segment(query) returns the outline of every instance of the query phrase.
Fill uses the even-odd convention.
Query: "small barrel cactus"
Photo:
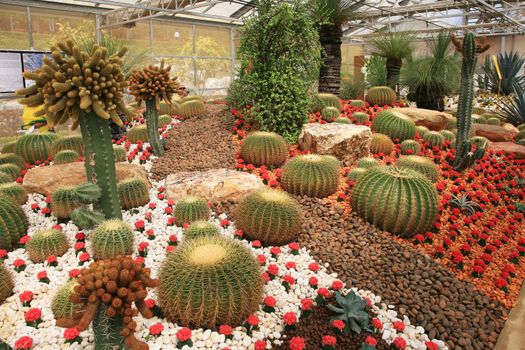
[[[436,164],[429,158],[415,155],[409,155],[400,157],[396,164],[397,167],[404,168],[408,168],[419,172],[426,176],[431,182],[435,183],[438,179],[438,172]]]
[[[28,196],[27,192],[24,187],[16,183],[6,183],[0,185],[0,196],[10,198],[14,201],[19,205],[26,203]]]
[[[121,146],[114,145],[113,148],[115,160],[115,162],[123,162],[127,160],[127,156],[125,148]]]
[[[366,106],[366,102],[362,100],[352,100],[349,104],[354,107],[355,107],[359,108],[364,107]]]
[[[206,202],[203,198],[192,196],[188,196],[179,200],[175,206],[174,215],[176,225],[181,226],[186,223],[191,223],[195,221],[204,220],[208,220],[210,216],[210,210]]]
[[[133,126],[132,128],[127,131],[127,139],[132,143],[136,143],[139,141],[147,142],[149,140],[147,127],[144,123],[139,125]]]
[[[419,136],[423,138],[425,134],[429,132],[430,131],[427,127],[423,126],[416,126],[416,132]]]
[[[289,160],[282,168],[281,185],[287,192],[298,195],[303,195],[321,198],[326,197],[336,192],[339,184],[339,180],[340,166],[338,160],[331,156],[310,154],[297,156]]]
[[[73,150],[62,150],[55,154],[54,158],[53,160],[55,164],[65,164],[75,162],[79,160],[80,158],[80,154]]]
[[[21,207],[16,204],[12,199],[4,197],[0,197],[0,249],[4,249],[10,251],[18,247],[20,238],[27,234],[26,233],[28,228],[28,222],[24,212]]]
[[[166,114],[162,115],[161,114],[158,118],[158,124],[159,128],[161,128],[170,124],[172,120],[170,115]]]
[[[445,137],[439,132],[435,131],[429,131],[423,136],[423,140],[427,143],[428,143],[430,147],[440,147],[443,143],[445,141]]]
[[[71,280],[61,287],[57,291],[52,300],[51,307],[55,319],[66,318],[71,318],[76,319],[80,317],[82,313],[82,305],[78,304],[72,303],[70,299],[72,293],[74,292],[74,288],[77,284],[76,280]]]
[[[52,133],[38,134],[34,133],[24,135],[16,141],[15,152],[24,158],[27,163],[34,164],[39,161],[40,162],[46,161],[50,155],[51,145],[58,137],[56,134]]]
[[[91,183],[86,183],[76,187],[72,186],[66,186],[58,188],[51,196],[51,209],[53,213],[57,218],[62,219],[68,218],[74,210],[88,204],[92,203],[100,197],[101,192],[99,187]]]
[[[163,101],[159,103],[159,113],[163,115],[167,115],[170,116],[173,114],[174,114],[173,111],[172,104]],[[161,126],[160,123],[160,116],[159,119],[159,126]],[[171,116],[170,118],[171,121]]]
[[[262,132],[254,132],[248,135],[241,146],[241,150],[240,151],[242,159],[247,163],[257,166],[265,165],[266,166],[280,166],[285,162],[288,155],[288,145],[282,136],[272,132]]]
[[[121,207],[125,210],[142,206],[149,202],[149,192],[148,187],[144,180],[137,178],[129,178],[123,180],[118,183],[118,191]]]
[[[336,107],[328,106],[327,106],[321,111],[321,115],[322,115],[324,120],[327,121],[331,121],[336,118],[339,117],[340,113],[340,112]]]
[[[395,102],[396,98],[396,94],[394,90],[387,86],[376,86],[368,89],[365,100],[372,106],[376,105],[381,106],[387,105],[391,105]]]
[[[51,145],[51,155],[54,156],[61,151],[67,150],[74,151],[78,154],[83,154],[84,145],[83,144],[83,140],[81,135],[69,135],[67,136],[63,136],[56,139]]]
[[[378,133],[373,133],[371,142],[370,147],[370,152],[374,154],[377,154],[382,153],[386,155],[388,155],[392,152],[394,148],[394,144],[390,138],[386,135]]]
[[[61,256],[65,254],[69,248],[68,239],[62,231],[54,229],[49,229],[47,230],[39,231],[32,236],[26,246],[26,250],[31,261],[37,263],[44,262],[50,255]]]
[[[449,141],[453,144],[455,142],[456,136],[454,132],[449,130],[442,130],[438,132],[442,135],[443,135],[444,139]]]
[[[352,114],[352,118],[354,118],[358,124],[363,124],[367,123],[370,119],[370,117],[367,113],[361,112],[356,112]]]
[[[449,120],[447,126],[447,130],[451,130],[452,131],[457,130],[457,119],[458,118],[454,117],[450,119]]]
[[[159,303],[162,308],[167,319],[180,325],[195,328],[212,328],[222,324],[239,325],[251,314],[258,309],[263,295],[263,282],[259,265],[250,250],[237,241],[219,236],[208,236],[194,239],[186,240],[173,252],[168,255],[159,272],[160,284],[158,290]]]
[[[9,175],[13,181],[19,177],[21,172],[21,170],[17,165],[13,164],[1,164],[0,167],[0,172]]]
[[[419,143],[417,141],[413,140],[406,140],[402,142],[400,146],[401,154],[406,155],[417,154],[421,152],[421,147]]]
[[[302,215],[297,201],[284,192],[279,190],[263,189],[248,194],[236,207],[234,215],[237,227],[242,230],[247,238],[251,240],[258,240],[265,245],[282,245],[293,241],[299,236],[302,222]]]
[[[489,141],[486,137],[480,136],[474,136],[469,139],[469,140],[476,148],[477,149],[482,149],[485,153],[487,150],[489,145]]]
[[[201,220],[191,223],[190,225],[185,231],[184,236],[187,238],[192,239],[205,236],[213,236],[219,234],[219,230],[217,226],[207,221]]]
[[[193,99],[187,100],[185,99],[181,104],[179,109],[180,111],[179,115],[185,119],[197,116],[203,114],[205,110],[205,105],[203,101],[198,99]]]
[[[362,168],[358,167],[349,171],[347,175],[347,179],[352,181],[356,181],[369,169],[365,168]]]
[[[10,273],[3,263],[0,262],[0,305],[9,297],[13,294],[14,284],[12,277]]]
[[[487,120],[482,116],[481,115],[473,114],[471,118],[472,123],[475,124],[487,124]]]
[[[16,165],[19,169],[24,169],[26,164],[25,160],[20,156],[18,154],[12,153],[2,153],[4,154],[0,154],[0,164],[12,164]]]
[[[486,123],[491,125],[495,125],[499,126],[501,123],[500,119],[496,117],[491,117],[487,119],[486,118]]]
[[[352,207],[357,214],[369,222],[385,230],[409,239],[419,233],[425,232],[430,229],[437,215],[439,200],[436,189],[430,181],[420,173],[410,169],[393,167],[375,167],[368,170],[359,180],[354,189],[352,197]]]
[[[515,138],[516,140],[520,140],[525,138],[525,130],[521,130],[516,134]]]
[[[475,114],[482,115],[486,113],[486,110],[482,107],[472,107],[472,113]]]
[[[11,176],[8,174],[1,172],[0,173],[0,184],[4,184],[8,183],[13,182],[12,176]]]
[[[16,151],[16,140],[5,143],[5,144],[2,145],[1,152],[2,153],[15,153]]]
[[[413,120],[401,113],[397,112],[393,112],[386,110],[377,114],[375,118],[372,123],[372,129],[377,132],[384,134],[388,136],[392,139],[398,139],[402,141],[408,139],[414,139],[416,132],[415,124]]]
[[[375,158],[369,157],[364,157],[358,160],[357,167],[367,169],[379,165],[379,160],[378,162]]]
[[[91,235],[92,247],[93,255],[96,260],[105,259],[112,259],[118,256],[130,255],[133,251],[134,238],[134,234],[131,228],[125,222],[116,219],[104,221],[97,226]]]
[[[333,94],[329,93],[320,93],[316,96],[321,102],[321,106],[318,106],[316,111],[321,111],[326,107],[333,107],[337,109],[339,111],[341,111],[342,107],[341,101],[340,101],[339,97]]]
[[[350,119],[349,119],[345,117],[339,117],[334,120],[335,123],[346,124],[351,124],[351,123]]]

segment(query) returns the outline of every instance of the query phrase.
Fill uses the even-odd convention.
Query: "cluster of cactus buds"
[[[69,40],[51,48],[51,57],[44,57],[42,66],[34,71],[24,73],[25,79],[34,80],[35,84],[17,91],[17,94],[26,96],[18,102],[31,107],[43,105],[45,107],[37,114],[46,117],[47,124],[51,127],[57,124],[63,124],[70,118],[73,122],[74,129],[78,126],[81,112],[95,112],[100,118],[111,119],[120,126],[122,122],[117,113],[117,109],[127,114],[132,114],[126,108],[123,102],[123,92],[128,84],[121,69],[122,58],[128,49],[124,48],[116,55],[108,57],[106,48],[95,46],[90,54],[82,51],[70,40]]]
[[[140,106],[143,100],[155,99],[155,104],[156,110],[160,110],[160,102],[162,100],[170,104],[172,94],[177,93],[179,85],[175,78],[171,79],[170,74],[171,66],[164,66],[164,60],[162,60],[160,66],[151,65],[141,70],[134,70],[130,78],[130,94],[133,95]]]
[[[113,259],[100,260],[92,263],[89,267],[82,270],[70,299],[74,304],[85,304],[84,312],[78,319],[57,319],[57,325],[65,327],[76,327],[80,331],[86,330],[94,319],[100,307],[105,308],[105,315],[109,318],[123,317],[123,327],[120,333],[124,338],[125,345],[131,349],[148,349],[147,344],[136,339],[134,335],[137,325],[133,319],[139,312],[146,318],[151,318],[153,314],[144,301],[147,296],[146,287],[158,287],[158,280],[150,278],[150,269],[142,267],[139,263],[134,262],[131,256],[118,256]],[[136,309],[132,308],[134,302]]]

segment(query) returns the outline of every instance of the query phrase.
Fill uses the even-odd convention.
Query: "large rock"
[[[228,200],[237,202],[243,197],[250,192],[265,187],[261,179],[256,175],[228,169],[212,169],[214,170],[204,171],[182,172],[168,175],[165,181],[165,186],[167,190],[167,199],[178,200],[183,197],[189,195],[199,196],[205,198],[211,202],[220,202]]]
[[[502,151],[508,154],[514,154],[517,159],[525,159],[525,146],[516,144],[517,143],[511,142],[491,142],[489,145],[489,150],[491,150],[495,152],[500,151]]]
[[[513,125],[509,123],[504,123],[502,126],[502,127],[515,133],[516,135],[519,131],[519,129]]]
[[[424,126],[431,130],[438,131],[446,129],[450,119],[453,118],[453,115],[449,113],[426,109],[420,108],[405,107],[407,108],[393,108],[390,110],[400,112],[404,114],[410,118],[414,121],[416,125],[420,126]]]
[[[23,185],[28,192],[40,193],[47,196],[51,194],[58,188],[64,186],[76,186],[87,182],[87,179],[83,162],[77,162],[68,164],[52,165],[30,169],[25,176],[23,181]],[[129,178],[136,177],[141,178],[149,184],[146,171],[141,165],[125,163],[116,163],[116,171],[117,181]]]
[[[472,124],[471,131],[472,135],[481,136],[485,137],[491,141],[498,142],[508,142],[513,140],[516,135],[516,131],[502,126],[485,124]]]
[[[337,123],[320,124],[316,123],[310,123],[303,126],[299,139],[299,145],[301,149],[310,151],[317,154],[330,155],[334,156],[348,166],[356,163],[358,159],[365,157],[370,155],[370,145],[372,133],[370,128],[362,125],[357,125]]]

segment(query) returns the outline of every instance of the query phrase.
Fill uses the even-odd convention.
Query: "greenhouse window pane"
[[[130,51],[130,54],[135,54],[139,53],[148,52],[149,54],[150,49],[149,22],[138,22],[135,26],[131,28],[119,27],[108,30],[109,35],[115,38],[122,40],[128,47]]]
[[[20,7],[2,6],[0,13],[0,48],[5,49],[30,49],[29,40],[28,27],[27,12],[26,8]]]
[[[194,64],[193,59],[189,58],[158,57],[157,58],[158,62],[164,58],[166,64],[171,66],[171,73],[172,77],[177,77],[177,81],[184,85],[187,89],[194,90]]]
[[[192,26],[187,24],[183,24],[174,22],[167,22],[153,21],[153,53],[156,55],[192,56],[194,55],[193,49]]]
[[[195,32],[195,41],[197,56],[200,57],[219,57],[230,58],[230,28],[211,26],[201,26],[197,25]]]
[[[229,86],[231,79],[231,60],[211,59],[197,59],[197,89],[220,88],[224,88]]]

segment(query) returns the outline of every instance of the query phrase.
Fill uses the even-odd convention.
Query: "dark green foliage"
[[[372,106],[376,105],[380,106],[391,105],[396,99],[396,95],[394,90],[387,86],[376,86],[368,89],[365,100]]]
[[[252,164],[258,167],[262,165],[269,166],[269,167],[282,165],[288,156],[288,146],[283,137],[275,133],[269,132],[255,132],[248,135],[241,145],[241,150],[240,150],[242,159],[248,164]]]
[[[4,153],[0,154],[0,164],[12,164],[16,165],[19,169],[24,169],[26,164],[25,160],[20,156],[18,154],[12,153]]]
[[[34,164],[38,161],[43,162],[49,158],[51,149],[51,144],[59,137],[53,133],[38,134],[34,133],[32,134],[26,134],[19,138],[16,142],[15,150],[17,154],[23,157],[27,163]]]
[[[386,110],[377,114],[372,124],[372,129],[377,132],[384,134],[388,136],[392,139],[398,139],[402,141],[408,139],[414,139],[416,131],[415,124],[413,120],[401,113],[397,112],[393,112]]]
[[[516,52],[510,51],[511,52],[498,53],[497,58],[499,72],[501,75],[501,81],[498,72],[492,60],[490,55],[485,56],[485,61],[483,67],[484,75],[478,75],[478,86],[479,88],[493,93],[507,95],[512,94],[517,86],[523,86],[525,83],[525,76],[522,69],[525,62],[525,57]]]
[[[190,226],[185,230],[184,235],[187,238],[191,239],[200,237],[205,236],[209,236],[218,235],[219,231],[218,227],[211,223],[210,222],[201,220],[202,221],[196,221],[190,224]]]
[[[203,198],[192,196],[188,196],[179,200],[176,205],[174,212],[175,223],[179,226],[181,226],[186,223],[191,223],[195,221],[204,220],[208,220],[210,216],[210,210],[206,202]]]
[[[75,225],[81,229],[91,229],[104,220],[104,215],[98,212],[93,211],[86,208],[78,208],[73,211],[70,215],[71,220]]]
[[[342,295],[338,290],[335,295],[335,304],[328,304],[327,307],[333,315],[330,320],[331,323],[335,320],[342,320],[345,324],[343,331],[344,334],[349,334],[351,331],[359,335],[363,330],[366,331],[371,332],[370,321],[370,317],[367,311],[368,302],[360,297],[352,291],[349,291],[346,295]]]
[[[385,153],[383,154],[388,155],[393,152],[394,146],[394,144],[390,138],[386,135],[378,133],[373,133],[371,142],[370,147],[370,152],[374,154]]]
[[[128,178],[118,183],[118,190],[120,202],[123,209],[129,209],[139,207],[144,205],[149,202],[149,192],[147,184],[141,179],[137,178]]]
[[[10,296],[13,294],[14,284],[12,277],[7,269],[4,265],[4,264],[0,262],[0,305]]]
[[[51,155],[55,157],[58,152],[66,150],[74,151],[78,154],[83,154],[83,141],[81,135],[69,135],[67,136],[63,136],[56,139],[51,145]]]
[[[416,141],[412,140],[406,140],[401,143],[401,154],[406,155],[411,155],[409,154],[415,155],[421,152],[421,148],[420,144]]]
[[[56,153],[54,158],[53,160],[55,164],[62,164],[71,163],[76,161],[80,159],[80,155],[76,151],[70,150],[64,150],[57,153]]]
[[[8,251],[15,249],[19,246],[19,239],[25,235],[26,235],[28,227],[28,222],[24,212],[15,202],[8,198],[0,197],[0,249],[5,249]]]
[[[477,211],[481,211],[481,207],[480,206],[477,202],[470,200],[470,198],[465,194],[464,194],[460,196],[452,195],[452,197],[448,203],[451,207],[457,208],[462,212],[470,216],[476,213]]]
[[[507,122],[517,126],[525,123],[525,87],[517,86],[513,95],[509,97],[509,100],[504,99],[499,102],[499,106]]]
[[[40,231],[32,235],[26,246],[26,250],[29,256],[30,260],[36,263],[40,263],[45,261],[51,255],[59,257],[65,254],[69,248],[68,239],[62,231],[54,229],[49,229],[47,230]]]

